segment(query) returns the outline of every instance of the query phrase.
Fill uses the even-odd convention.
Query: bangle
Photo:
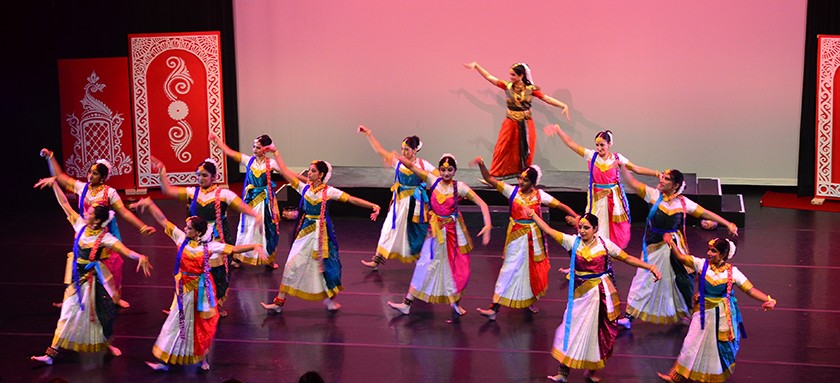
[[[773,304],[776,304],[776,300],[774,299],[768,294],[767,297],[768,298],[766,302],[773,302]]]
[[[151,227],[149,225],[145,225],[143,226],[138,230],[141,232],[142,232],[146,229]]]

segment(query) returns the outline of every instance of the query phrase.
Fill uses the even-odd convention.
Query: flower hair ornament
[[[526,63],[522,62],[514,65],[514,66],[518,65],[522,65],[524,67],[525,71],[525,78],[532,84],[534,84],[534,79],[533,81],[532,73],[530,68]]]
[[[418,144],[416,149],[414,149],[415,152],[419,152],[422,148],[423,146],[423,142],[418,137]],[[402,145],[403,147],[407,147],[410,148],[407,144],[405,139],[404,141],[403,139]]]
[[[736,251],[736,246],[734,242],[727,238],[726,240],[729,244],[729,248],[728,255],[727,261],[728,260],[735,256],[734,255]]]
[[[218,169],[218,164],[214,159],[210,158],[207,158],[203,161],[209,163],[210,163],[217,167]]]
[[[105,221],[101,222],[100,227],[107,227],[112,220],[114,219],[115,215],[115,211],[113,210],[109,210],[109,216]]]
[[[327,171],[322,181],[322,183],[326,184],[327,182],[331,177],[333,173],[333,169],[332,165],[328,162],[323,160],[320,160],[326,164],[328,170]],[[316,160],[311,163],[313,165],[319,161],[319,160]]]
[[[608,140],[606,141],[611,145],[615,144],[613,135],[611,131],[605,130],[600,132],[597,136],[596,141],[599,139],[602,139],[601,136],[606,136]]]
[[[538,165],[532,165],[529,167],[533,169],[536,171],[537,175],[536,182],[533,184],[536,185],[540,184],[541,179],[543,175],[543,173],[541,169]]]
[[[454,163],[453,164],[449,164],[448,161],[443,164],[445,166],[453,166],[457,167],[457,160],[453,154],[449,153],[444,153],[440,158],[439,160],[442,160],[447,157],[451,158]]]
[[[685,181],[683,181],[678,189],[676,193],[678,195],[682,194],[686,187],[686,185]]]
[[[110,176],[112,170],[112,166],[110,162],[105,159],[100,159],[96,161],[95,164],[100,164],[104,166],[108,169],[108,177],[103,178],[106,179]]]

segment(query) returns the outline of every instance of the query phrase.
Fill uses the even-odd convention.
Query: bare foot
[[[483,316],[488,318],[488,320],[495,321],[497,313],[496,311],[489,309],[484,309],[478,308],[476,309],[479,313],[479,314]]]
[[[112,345],[108,345],[108,349],[112,356],[113,355],[114,357],[118,357],[122,355],[122,353],[120,349]]]
[[[210,368],[210,366],[206,359],[204,360],[202,360],[200,367],[202,371],[208,371]]]
[[[117,304],[119,308],[126,309],[130,307],[130,303],[124,300],[122,300],[121,298]]]
[[[282,311],[282,307],[278,305],[271,303],[273,304],[267,304],[263,302],[260,302],[260,305],[265,309],[269,311],[274,311],[275,313],[279,313]]]
[[[44,355],[40,356],[31,356],[31,360],[37,361],[43,363],[47,365],[51,365],[53,364],[53,360],[50,356]]]
[[[667,382],[673,382],[672,378],[668,375],[657,372],[657,376],[661,379]]]
[[[169,366],[165,364],[161,363],[157,363],[151,362],[146,361],[145,363],[151,368],[156,371],[167,371],[169,370]]]

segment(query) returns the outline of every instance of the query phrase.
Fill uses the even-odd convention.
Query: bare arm
[[[227,146],[219,137],[212,133],[210,133],[208,137],[209,141],[215,144],[221,148],[225,155],[232,158],[237,161],[241,161],[242,153],[236,151]]]
[[[57,201],[61,207],[67,217],[70,218],[75,212],[73,208],[69,203],[66,196],[61,188],[55,180],[55,176],[50,178],[41,180],[39,183],[44,182],[49,182],[53,190]]]
[[[230,208],[239,213],[248,215],[256,219],[257,222],[262,222],[262,217],[249,205],[243,201],[240,197],[236,197],[236,199],[230,204]]]
[[[488,184],[494,188],[498,189],[499,185],[501,182],[491,175],[485,165],[483,159],[479,156],[474,159],[471,164],[478,166],[481,172],[482,177]]]
[[[551,228],[534,210],[527,207],[524,207],[523,209],[526,215],[532,219],[538,226],[543,232],[554,238],[562,234],[560,232]]]
[[[762,308],[766,311],[773,310],[776,305],[776,300],[754,287],[747,291],[746,290],[746,294],[755,299],[762,302]]]
[[[479,207],[482,214],[483,222],[484,224],[481,230],[478,234],[478,236],[482,237],[482,244],[485,245],[489,244],[491,229],[492,231],[492,225],[488,206],[474,191],[471,191],[465,196]]]
[[[712,220],[720,224],[725,226],[729,230],[729,234],[733,236],[738,236],[738,229],[737,225],[721,217],[717,214],[708,210],[704,210],[700,217],[700,218],[705,219]]]
[[[145,224],[132,212],[124,206],[121,205],[113,209],[119,216],[127,221],[134,226],[139,230],[141,234],[146,235],[150,235],[155,233],[156,229],[150,226]]]
[[[561,129],[559,125],[555,124],[544,127],[544,132],[547,136],[551,136],[556,135],[562,140],[564,144],[568,147],[574,152],[581,156],[584,156],[584,148],[580,145],[575,142]]]
[[[640,191],[645,190],[646,186],[645,184],[639,181],[633,177],[627,169],[624,166],[620,166],[622,174],[627,182],[628,186],[630,186],[638,195]]]
[[[161,190],[164,195],[175,198],[179,196],[179,193],[185,190],[185,188],[171,185],[170,181],[168,179],[166,169],[164,164],[158,159],[152,156],[150,158],[153,165],[158,169],[161,186]]]
[[[656,265],[646,263],[640,259],[636,257],[630,255],[622,251],[625,256],[622,261],[627,264],[634,267],[649,270],[654,276],[654,280],[659,282],[661,275]]]
[[[658,177],[660,176],[660,172],[657,170],[650,169],[637,165],[630,163],[625,165],[627,169],[637,174]]]
[[[484,78],[489,82],[494,85],[494,86],[498,84],[499,79],[492,75],[480,65],[476,62],[472,62],[464,65],[464,67],[468,69],[474,69]]]
[[[356,206],[364,207],[365,208],[369,208],[373,210],[373,212],[370,216],[371,220],[375,221],[380,211],[380,207],[377,205],[363,199],[347,195],[349,196],[347,202]]]
[[[416,166],[413,162],[402,156],[397,154],[395,158],[401,162],[406,168],[410,170],[421,178],[424,182],[428,176],[428,172],[423,169]]]
[[[117,244],[111,247],[111,250],[131,259],[138,261],[136,271],[142,269],[146,277],[149,277],[153,268],[149,260],[148,256],[138,253],[124,246],[121,242],[117,242]]]
[[[54,157],[54,152],[48,149],[43,148],[40,153],[41,156],[47,159],[50,172],[51,176],[55,177],[57,182],[59,183],[61,187],[68,187],[73,186],[76,180],[64,173],[59,163]]]
[[[165,227],[171,223],[162,212],[155,204],[150,197],[146,197],[131,205],[131,209],[138,209],[142,212],[148,210],[152,216],[161,226]]]
[[[677,259],[682,265],[690,266],[694,267],[692,261],[689,255],[682,253],[682,251],[675,243],[671,234],[667,233],[663,236],[663,241],[668,245],[671,250],[671,253],[674,254]]]
[[[293,184],[296,182],[307,182],[307,179],[302,179],[298,173],[293,172],[286,166],[285,162],[279,152],[274,145],[271,145],[271,149],[273,152],[275,161],[276,161],[280,169],[280,173],[288,183]]]
[[[570,121],[569,109],[568,105],[548,95],[545,95],[540,99],[550,105],[558,107],[563,110],[563,115]]]
[[[371,130],[363,125],[359,125],[357,128],[357,131],[365,135],[369,143],[375,152],[381,156],[385,162],[391,161],[392,157],[392,154],[383,148],[381,144],[378,141],[373,135]]]

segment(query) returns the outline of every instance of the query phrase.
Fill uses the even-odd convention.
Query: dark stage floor
[[[151,351],[172,298],[171,272],[176,248],[162,233],[143,239],[121,221],[127,245],[150,256],[156,269],[148,280],[133,272],[134,262],[126,259],[125,299],[133,305],[117,316],[114,344],[124,352],[117,358],[63,352],[53,366],[42,366],[29,360],[29,355],[40,354],[50,342],[59,311],[50,304],[61,300],[65,254],[72,246],[73,233],[49,192],[43,192],[44,204],[55,209],[26,214],[3,220],[4,268],[2,283],[0,326],[0,382],[36,382],[62,377],[72,382],[187,381],[218,382],[233,378],[246,382],[294,382],[306,371],[317,370],[330,382],[543,382],[558,366],[549,353],[555,329],[560,323],[566,302],[566,282],[556,268],[568,265],[568,255],[554,243],[551,247],[552,274],[549,295],[540,302],[541,312],[533,316],[521,310],[502,309],[497,322],[489,322],[473,310],[488,305],[501,261],[499,255],[504,239],[504,226],[496,226],[490,246],[477,248],[472,255],[472,279],[462,303],[470,312],[457,324],[448,324],[450,307],[417,302],[409,316],[400,316],[384,303],[403,299],[414,267],[390,261],[380,272],[370,272],[358,260],[371,256],[383,218],[374,223],[359,217],[334,217],[342,256],[344,290],[338,297],[344,308],[330,316],[322,303],[290,298],[282,315],[269,315],[257,304],[274,296],[288,249],[291,223],[284,223],[278,258],[281,268],[272,272],[260,267],[235,270],[231,297],[226,305],[231,315],[221,320],[210,358],[211,371],[200,374],[194,366],[163,373],[152,371],[142,362],[154,360]],[[840,374],[840,310],[831,286],[840,278],[840,214],[759,207],[760,194],[747,195],[747,227],[742,228],[735,263],[758,288],[773,295],[779,303],[777,310],[764,314],[757,303],[739,292],[748,338],[743,340],[732,382],[831,382]],[[631,332],[621,332],[602,376],[604,382],[657,382],[656,371],[667,371],[677,355],[688,327],[680,325],[664,326],[637,323]],[[724,234],[723,228],[713,233],[689,227],[689,242],[696,253],[705,253],[704,245],[710,237]],[[634,270],[620,263],[616,267],[618,291],[625,298]],[[160,203],[173,222],[183,223],[184,210],[172,200]],[[639,255],[642,225],[635,223],[629,252]],[[569,381],[583,382],[582,371],[573,371]]]

